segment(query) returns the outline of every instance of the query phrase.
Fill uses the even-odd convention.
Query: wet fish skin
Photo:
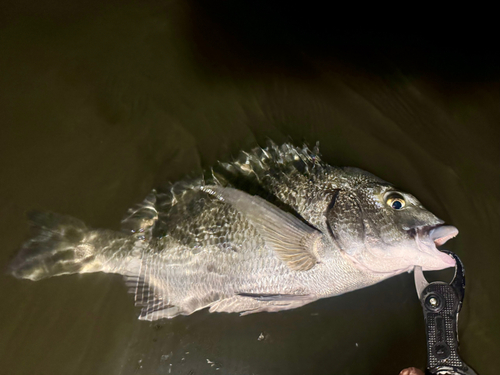
[[[436,249],[434,242],[440,243],[457,234],[454,227],[439,227],[444,223],[427,210],[411,195],[397,190],[390,184],[367,172],[354,168],[337,168],[322,162],[317,151],[285,144],[279,146],[272,144],[265,148],[257,148],[248,153],[243,152],[235,162],[218,164],[205,178],[182,181],[153,192],[123,220],[123,233],[89,228],[77,219],[51,213],[38,213],[31,216],[32,236],[22,247],[10,267],[12,274],[19,278],[37,280],[47,277],[73,273],[105,272],[122,274],[134,295],[136,305],[141,307],[140,319],[153,320],[189,314],[209,306],[211,312],[237,312],[245,314],[263,311],[277,311],[295,308],[324,297],[334,296],[371,285],[419,265],[426,269],[440,269],[453,266],[453,261]],[[387,205],[387,198],[395,194],[404,199],[405,207],[399,211]],[[428,233],[433,230],[441,237],[432,239]]]

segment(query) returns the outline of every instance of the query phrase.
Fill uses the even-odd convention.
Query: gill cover
[[[331,199],[326,212],[326,224],[330,235],[337,244],[341,250],[351,256],[354,256],[364,249],[365,231],[366,233],[365,223],[362,216],[362,209],[355,193],[339,189],[335,189],[332,193]]]

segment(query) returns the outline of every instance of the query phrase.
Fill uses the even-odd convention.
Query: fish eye
[[[407,202],[403,199],[405,198],[399,194],[392,194],[386,199],[386,204],[395,210],[400,210],[404,208]]]

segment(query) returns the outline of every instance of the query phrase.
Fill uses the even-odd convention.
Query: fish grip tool
[[[461,358],[459,354],[458,323],[458,318],[465,294],[465,276],[463,264],[456,254],[444,250],[443,252],[454,258],[456,262],[454,279],[449,283],[438,281],[429,283],[425,278],[421,267],[415,267],[414,275],[417,293],[422,306],[425,321],[427,345],[427,362],[426,375],[477,375]]]

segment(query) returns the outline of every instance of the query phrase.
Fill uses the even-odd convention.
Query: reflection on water
[[[270,138],[278,142],[291,139],[298,143],[320,141],[323,159],[331,164],[361,167],[416,195],[431,211],[460,229],[460,236],[445,246],[458,253],[465,263],[468,283],[460,330],[462,356],[481,375],[500,367],[500,327],[496,318],[500,307],[495,286],[500,285],[498,241],[499,216],[499,90],[490,78],[480,83],[446,83],[441,65],[432,72],[390,56],[367,62],[346,50],[342,58],[332,58],[331,46],[308,34],[281,33],[288,47],[278,47],[279,37],[267,41],[258,31],[252,40],[252,22],[240,25],[218,9],[192,4],[94,4],[58,5],[49,3],[9,9],[3,19],[0,43],[0,110],[3,124],[0,130],[1,212],[2,263],[4,267],[27,233],[24,211],[37,208],[73,215],[96,227],[117,228],[127,208],[142,200],[153,186],[197,172]],[[425,364],[425,337],[420,306],[415,295],[412,275],[402,275],[375,286],[283,313],[247,315],[196,313],[191,316],[151,323],[136,321],[136,311],[120,276],[93,274],[50,279],[35,283],[2,276],[0,359],[2,372],[13,374],[384,374],[397,374],[403,367]]]

